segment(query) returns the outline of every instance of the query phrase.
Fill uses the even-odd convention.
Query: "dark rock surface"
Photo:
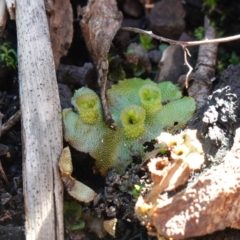
[[[57,71],[57,79],[59,83],[64,83],[69,85],[73,85],[75,88],[79,88],[83,86],[90,86],[95,82],[97,78],[97,74],[95,69],[92,63],[86,63],[81,67],[80,67],[72,65],[68,65],[60,64],[60,65]]]
[[[209,97],[206,105],[199,109],[189,124],[189,127],[192,128],[198,129],[198,133],[203,145],[207,158],[210,162],[214,161],[214,164],[220,163],[228,150],[230,150],[233,143],[233,139],[235,130],[240,126],[240,84],[239,80],[240,76],[240,65],[234,66],[230,65],[222,74],[219,80],[219,83],[214,87],[213,92]]]
[[[185,17],[185,11],[180,0],[164,0],[157,2],[154,4],[154,8],[152,9],[150,13],[149,18],[151,24],[151,28],[153,32],[154,33],[161,36],[174,39],[178,39],[185,28],[185,22],[183,18]]]

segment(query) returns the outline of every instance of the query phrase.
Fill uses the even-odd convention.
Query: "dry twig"
[[[19,109],[7,122],[2,125],[1,131],[1,135],[5,134],[6,132],[20,120],[21,112]]]
[[[207,44],[216,44],[220,43],[233,41],[238,40],[240,39],[240,34],[234,36],[221,38],[215,39],[206,39],[198,41],[179,41],[167,38],[153,34],[152,31],[146,31],[141,29],[129,27],[124,27],[120,28],[123,30],[130,31],[137,33],[146,35],[158,40],[162,42],[166,42],[170,44],[171,45],[177,45],[182,47],[184,52],[184,63],[188,66],[189,70],[186,76],[185,86],[188,87],[188,81],[187,83],[188,77],[191,73],[193,69],[190,65],[187,60],[187,55],[189,55],[188,50],[186,47],[202,45]]]
[[[191,55],[189,51],[186,47],[186,46],[181,47],[183,48],[184,54],[184,61],[185,65],[189,68],[188,74],[187,72],[185,83],[187,89],[188,87],[188,78],[190,74],[191,74],[193,70],[192,66],[188,63],[187,56],[191,57]]]
[[[129,27],[124,27],[120,28],[123,30],[130,31],[137,33],[146,35],[163,42],[166,42],[172,45],[176,45],[184,47],[195,46],[206,44],[215,44],[220,43],[233,41],[238,40],[240,40],[240,34],[229,37],[220,38],[216,39],[208,39],[197,41],[179,41],[163,37],[153,34],[152,31],[146,31],[141,29]]]

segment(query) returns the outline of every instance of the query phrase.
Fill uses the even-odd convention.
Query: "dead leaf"
[[[107,56],[113,39],[116,33],[121,26],[122,19],[122,15],[120,11],[118,11],[116,0],[89,0],[88,5],[84,8],[83,13],[83,18],[81,22],[81,27],[86,43],[88,49],[99,74],[98,82],[101,87],[101,97],[106,123],[110,126],[108,127],[114,128],[113,121],[111,114],[108,108],[106,97],[106,88],[108,69],[108,65]]]
[[[81,22],[81,27],[87,46],[92,58],[94,63],[99,70],[101,67],[101,62],[106,60],[112,41],[116,33],[121,26],[122,18],[122,14],[118,10],[117,5],[115,0],[89,0],[88,5],[84,8],[83,13],[83,18]]]
[[[60,169],[61,178],[64,185],[69,194],[77,200],[81,202],[85,202],[86,203],[90,202],[95,198],[97,194],[90,188],[84,184],[78,181],[71,176],[73,170],[72,161],[71,155],[69,147],[67,147],[63,149],[63,150],[58,164]]]

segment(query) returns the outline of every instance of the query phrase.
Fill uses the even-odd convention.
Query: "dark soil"
[[[136,199],[133,193],[134,185],[143,185],[151,187],[151,181],[146,168],[139,165],[142,159],[134,159],[134,164],[128,168],[122,177],[113,170],[104,178],[93,172],[94,160],[87,155],[71,149],[73,159],[74,171],[73,176],[98,192],[98,200],[90,204],[82,204],[83,212],[91,215],[95,218],[101,218],[108,219],[117,218],[116,239],[121,240],[153,240],[157,238],[148,236],[144,226],[137,220],[134,214],[134,206]],[[9,130],[1,136],[0,149],[0,238],[5,240],[24,239],[24,204],[23,199],[22,176],[21,125],[19,120]],[[97,81],[97,73],[87,49],[79,25],[81,17],[78,15],[77,8],[86,4],[86,0],[71,0],[74,12],[74,38],[68,55],[61,60],[62,65],[58,68],[57,73],[62,108],[71,107],[70,100],[74,90],[86,85],[99,92]],[[204,14],[208,14],[215,24],[219,32],[223,32],[224,36],[239,34],[240,18],[239,20],[240,1],[221,1],[212,11],[210,7],[204,6],[202,0],[185,0],[183,6],[185,13],[183,20],[185,24],[184,28],[174,32],[173,38],[178,38],[183,31],[192,37],[195,29],[203,25]],[[119,31],[113,41],[110,54],[113,60],[110,64],[111,84],[118,81],[120,75],[128,78],[136,76],[136,72],[124,55],[130,43],[139,42],[139,38],[137,34]],[[20,108],[19,103],[17,72],[1,66],[0,71],[0,111],[3,115],[2,124],[6,123]],[[144,29],[150,29],[153,20],[151,14],[151,10],[145,9],[143,4],[144,0],[118,0],[118,5],[124,16],[123,26],[138,27]],[[234,51],[240,57],[239,41],[220,44],[218,62],[223,64],[224,68],[228,68],[230,58]],[[149,55],[152,71],[143,71],[138,74],[143,78],[155,78],[158,62],[160,58],[158,48],[159,43],[153,39],[153,49]],[[100,238],[87,225],[83,230],[71,231],[66,229],[66,239],[94,240]],[[235,240],[240,239],[240,230],[227,229],[226,230],[206,236],[193,239],[206,240],[210,239],[221,240]],[[3,41],[9,41],[12,48],[16,49],[16,34],[14,22],[8,21]],[[220,79],[221,69],[216,70],[216,85]],[[108,240],[115,239],[107,234],[101,239]],[[66,192],[65,197],[66,202],[72,200]],[[145,194],[148,189],[143,189],[140,194]],[[120,70],[114,74],[113,69]],[[233,63],[240,63],[239,59]],[[162,1],[153,1],[157,3]],[[221,18],[226,15],[225,19]],[[146,61],[144,67],[146,68]]]

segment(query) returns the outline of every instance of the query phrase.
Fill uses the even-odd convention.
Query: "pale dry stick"
[[[56,77],[52,46],[50,40],[49,25],[48,25],[44,0],[37,0],[33,1],[23,0],[16,0],[16,22],[18,46],[18,60],[19,92],[21,109],[22,127],[23,169],[23,185],[25,209],[25,236],[26,240],[40,240],[53,239],[64,240],[63,215],[63,188],[59,173],[58,162],[62,149],[62,129],[61,110]]]
[[[140,0],[141,4],[143,4],[145,8],[145,13],[147,18],[148,17],[150,9],[152,9],[154,7],[154,3],[152,3],[152,0]]]
[[[187,56],[187,54],[190,58],[191,56],[191,55],[188,49],[184,46],[181,48],[183,48],[184,54],[184,60],[185,66],[186,64],[189,69],[188,74],[187,72],[186,76],[185,85],[187,89],[188,87],[188,79],[193,70],[192,66],[188,63]]]
[[[154,6],[154,4],[145,4],[145,8],[150,9],[152,9]]]
[[[162,42],[166,42],[170,44],[171,45],[177,45],[182,47],[184,52],[184,60],[185,66],[186,64],[189,69],[189,70],[186,77],[186,87],[188,87],[188,81],[187,83],[188,77],[191,73],[193,69],[190,65],[187,60],[187,53],[189,56],[189,52],[186,47],[193,46],[195,46],[207,44],[216,44],[220,43],[233,41],[238,40],[240,40],[240,34],[234,36],[221,38],[215,39],[206,39],[198,41],[180,41],[174,40],[160,36],[153,34],[152,31],[146,31],[141,29],[129,27],[124,27],[120,28],[123,30],[130,31],[137,33],[146,35],[158,40]]]

